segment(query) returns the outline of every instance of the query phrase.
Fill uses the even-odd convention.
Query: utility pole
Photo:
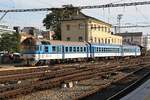
[[[118,28],[120,34],[121,31],[120,27],[121,25],[121,20],[123,15],[122,14],[118,14],[117,18],[118,24]]]

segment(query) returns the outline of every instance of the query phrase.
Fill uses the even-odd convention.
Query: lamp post
[[[119,27],[118,28],[120,34],[121,28],[120,30],[122,16],[124,16],[122,14],[118,14],[117,19]]]

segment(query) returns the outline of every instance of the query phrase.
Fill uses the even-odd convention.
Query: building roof
[[[114,35],[125,36],[142,36],[144,34],[141,32],[126,32],[124,33],[117,33]]]
[[[103,21],[94,17],[89,16],[82,13],[81,12],[82,15],[89,19],[91,19],[104,23],[109,25],[112,26],[111,24]]]
[[[103,21],[99,19],[83,14],[85,13],[80,12],[79,15],[75,16],[72,17],[68,19],[68,18],[62,20],[62,21],[66,21],[77,20],[85,20],[90,19],[98,21],[109,25],[112,26],[111,24]]]

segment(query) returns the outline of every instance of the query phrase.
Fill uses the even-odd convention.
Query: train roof
[[[122,45],[112,44],[101,44],[91,43],[91,45],[96,46],[105,46],[118,47]]]
[[[29,38],[25,39],[22,43],[22,44],[33,45],[58,45],[71,46],[85,46],[89,44],[86,42],[78,42],[66,41],[52,40],[40,39],[32,38]],[[31,44],[29,44],[30,41]]]
[[[40,40],[41,44],[45,44],[46,45],[46,44],[49,44],[49,45],[65,45],[65,46],[77,46],[78,45],[78,46],[86,46],[88,43],[85,42],[59,41],[59,40],[50,40],[49,42],[48,40],[43,40],[44,39]],[[45,44],[45,43],[47,43]]]

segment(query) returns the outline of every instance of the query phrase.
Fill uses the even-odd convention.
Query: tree
[[[65,19],[70,18],[76,14],[78,13],[76,12],[80,12],[80,9],[72,6],[73,5],[67,5],[69,6],[65,6],[64,8],[53,9],[51,13],[47,14],[43,21],[43,23],[46,28],[46,29],[50,29],[54,31],[55,33],[55,34],[54,38],[58,40],[61,40],[61,21],[63,21]]]
[[[43,21],[44,25],[45,27],[46,25],[46,29],[50,29],[54,31],[55,32],[55,36],[54,37],[53,35],[54,39],[60,40],[61,38],[61,21],[60,23],[61,15],[60,14],[53,12],[48,14],[47,13],[46,18],[45,17]]]
[[[0,42],[0,51],[16,52],[19,52],[20,50],[20,35],[17,33],[10,33],[12,34],[8,33],[4,33],[1,35]]]

